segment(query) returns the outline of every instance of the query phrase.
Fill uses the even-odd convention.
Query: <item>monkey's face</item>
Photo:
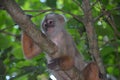
[[[43,21],[42,26],[43,30],[46,32],[51,31],[55,26],[55,21],[52,19],[47,19],[47,18]]]
[[[49,13],[51,14],[47,14],[42,22],[42,30],[46,35],[50,36],[54,34],[54,35],[58,33],[63,29],[65,21],[64,17],[61,15],[53,13]]]

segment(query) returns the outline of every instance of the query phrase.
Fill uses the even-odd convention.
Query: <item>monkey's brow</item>
[[[52,20],[53,22],[57,22],[53,19],[51,18],[47,19],[45,19],[45,21]]]

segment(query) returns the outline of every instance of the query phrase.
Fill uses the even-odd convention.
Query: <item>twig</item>
[[[0,30],[0,32],[4,31],[8,29],[13,28],[13,26],[8,26],[10,27],[6,27]]]
[[[95,18],[94,17],[94,22],[95,22],[101,18],[101,16],[102,18],[104,14],[102,12],[100,15]]]
[[[53,8],[54,9],[41,10],[23,10],[26,12],[40,12],[40,13],[34,16],[33,17],[37,16],[43,13],[51,11],[60,11],[66,13],[70,15],[74,18],[79,22],[83,22],[82,16],[81,18],[79,15],[79,17],[76,15],[70,12],[62,10],[63,9],[59,9]]]
[[[94,5],[98,3],[99,0],[95,0],[97,1],[95,2],[91,5],[90,11],[94,6]]]
[[[73,2],[77,4],[77,6],[79,6],[83,11],[83,8],[77,0],[72,0]]]
[[[83,22],[83,18],[74,14],[70,12],[65,11],[60,9],[56,9],[54,10],[60,11],[66,13],[70,15],[78,21],[81,22]]]
[[[120,7],[115,7],[117,8],[114,8],[110,11],[115,10],[120,10]]]
[[[114,19],[112,15],[108,12],[107,11],[106,18],[107,20],[113,29],[116,36],[120,37],[120,32],[117,30],[116,25],[114,21]]]
[[[14,34],[6,31],[1,31],[2,33],[12,36],[16,37],[18,36]]]

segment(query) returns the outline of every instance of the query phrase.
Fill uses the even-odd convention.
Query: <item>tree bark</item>
[[[103,77],[103,80],[107,79],[106,78],[106,76],[104,75],[106,75],[104,67],[101,59],[99,50],[98,46],[97,37],[94,27],[93,22],[95,21],[93,21],[91,9],[90,2],[89,0],[83,0],[82,6],[84,14],[84,21],[83,22],[85,26],[88,40],[89,46],[89,51],[91,55],[92,56],[93,56],[94,61],[95,59],[95,63],[96,61],[98,65],[101,73],[102,73]]]

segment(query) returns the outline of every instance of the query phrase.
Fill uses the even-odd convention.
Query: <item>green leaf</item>
[[[0,34],[0,49],[4,49],[10,47],[11,43],[11,40],[10,42],[11,38],[12,37]]]
[[[50,1],[52,0],[47,0],[46,2],[47,6],[51,7],[52,8],[56,8],[56,1],[58,0],[54,0]]]
[[[13,50],[12,52],[16,59],[23,59],[23,52],[21,48],[21,46],[16,46]]]

